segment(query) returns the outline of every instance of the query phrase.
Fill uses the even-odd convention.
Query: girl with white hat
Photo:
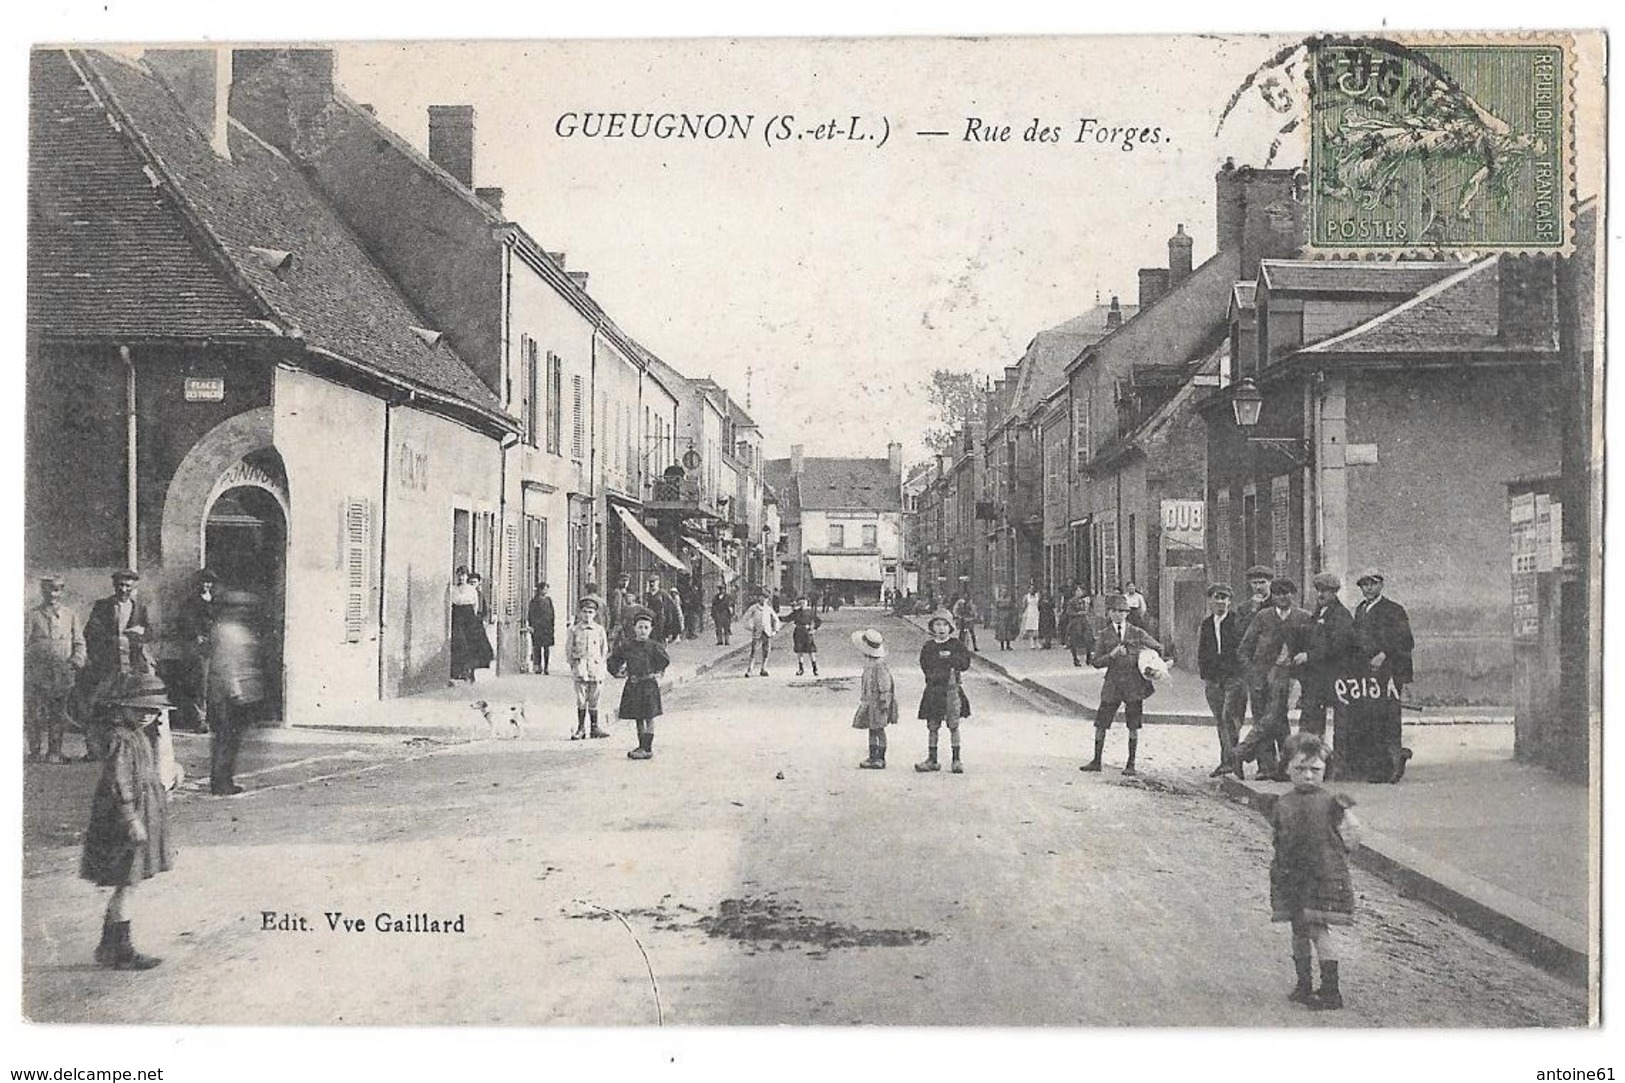
[[[860,681],[860,702],[853,721],[854,728],[867,730],[869,735],[869,757],[858,766],[864,769],[884,769],[887,747],[886,726],[897,723],[898,715],[894,680],[885,661],[886,649],[882,634],[872,627],[852,633],[851,642],[866,659]]]

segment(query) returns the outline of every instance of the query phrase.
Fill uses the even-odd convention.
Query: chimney
[[[430,160],[468,188],[473,188],[473,166],[474,108],[469,105],[432,105],[428,107],[429,121],[429,140],[428,151]]]
[[[1168,263],[1169,273],[1167,287],[1171,288],[1177,286],[1191,274],[1193,262],[1192,258],[1193,246],[1192,238],[1185,233],[1183,225],[1178,224],[1175,235],[1169,238],[1168,243],[1169,259]]]
[[[274,49],[236,49],[231,52],[231,75],[229,95],[229,115],[267,142],[299,160],[309,157],[321,139],[320,127],[325,111],[334,98],[332,50],[316,48],[278,48]]]
[[[888,442],[888,464],[890,473],[900,479],[902,472],[902,444],[897,442]]]
[[[1106,325],[1108,329],[1116,329],[1122,325],[1122,313],[1118,296],[1112,295],[1107,316]]]
[[[1141,268],[1139,272],[1139,307],[1142,311],[1153,304],[1168,291],[1170,279],[1170,270],[1166,268]]]
[[[1238,170],[1232,158],[1228,157],[1216,176],[1216,247],[1220,250],[1241,243],[1245,216],[1244,182],[1246,170]]]
[[[229,158],[228,131],[228,98],[231,81],[231,52],[227,49],[148,49],[143,54],[143,60],[172,91],[193,123],[207,138],[218,157]]]
[[[790,447],[790,472],[793,477],[798,477],[803,473],[804,458],[803,453],[804,449],[802,444],[795,444]]]
[[[589,274],[585,271],[575,270],[566,272],[567,276],[575,283],[577,287],[585,291],[589,278]]]
[[[504,194],[504,189],[500,187],[482,187],[474,190],[477,198],[499,214],[502,213]]]

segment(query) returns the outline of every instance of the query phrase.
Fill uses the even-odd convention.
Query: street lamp
[[[1236,425],[1243,430],[1251,430],[1259,423],[1264,397],[1250,376],[1237,381],[1232,390],[1232,408]],[[1296,467],[1303,468],[1308,464],[1309,447],[1306,440],[1293,437],[1265,437],[1249,435],[1245,438],[1249,443],[1273,449],[1291,460]]]

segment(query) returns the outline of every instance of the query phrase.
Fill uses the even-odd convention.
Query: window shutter
[[[548,359],[546,418],[545,423],[547,451],[556,455],[560,452],[562,401],[562,362],[558,356],[550,353]]]
[[[344,570],[346,586],[345,623],[345,641],[351,643],[359,642],[367,625],[370,595],[370,537],[371,527],[370,504],[364,500],[348,499],[344,506]]]
[[[580,461],[584,455],[584,424],[583,407],[584,383],[581,375],[572,375],[572,386],[573,418],[571,454],[573,459]]]
[[[517,620],[519,616],[519,576],[518,572],[519,550],[519,532],[516,524],[508,524],[506,528],[505,563],[503,576],[504,584],[504,617],[510,621]]]

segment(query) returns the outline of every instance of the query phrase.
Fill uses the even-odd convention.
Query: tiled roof
[[[1110,305],[1097,304],[1089,310],[1060,324],[1037,333],[1018,362],[1013,380],[1007,382],[1002,393],[995,401],[992,424],[995,428],[1007,420],[1023,417],[1040,404],[1065,380],[1067,366],[1088,346],[1103,339],[1112,329],[1106,324]],[[1138,310],[1138,305],[1120,305],[1123,322],[1131,319]]]
[[[295,166],[234,122],[229,134],[230,159],[218,157],[167,89],[145,67],[104,53],[74,52],[90,78],[140,142],[164,188],[173,187],[176,205],[184,211],[187,226],[230,267],[240,286],[238,293],[269,308],[269,319],[312,348],[501,416],[500,401],[443,341],[433,346],[415,331],[426,323],[378,266],[370,260],[337,215]],[[292,253],[282,267],[263,257],[266,251]]]
[[[222,338],[271,337],[274,331],[251,321],[263,314],[191,240],[170,192],[157,187],[143,169],[144,161],[61,50],[37,50],[31,55],[28,270],[28,326],[38,334],[117,339],[213,337]]]
[[[789,459],[766,460],[763,473],[775,489],[798,510],[854,510],[901,511],[901,494],[898,479],[891,473],[889,459],[835,458],[818,458],[806,457],[800,476],[791,476]]]
[[[1234,284],[1231,302],[1233,307],[1243,310],[1252,310],[1255,306],[1255,297],[1257,285],[1255,281],[1239,281]]]
[[[1463,264],[1446,262],[1377,262],[1318,260],[1263,260],[1259,276],[1270,292],[1348,293],[1366,293],[1411,295],[1461,270]]]
[[[1382,354],[1442,352],[1452,353],[1513,348],[1528,349],[1532,344],[1526,340],[1508,341],[1500,334],[1500,258],[1489,257],[1469,265],[1382,314],[1346,332],[1300,351],[1306,354]]]

